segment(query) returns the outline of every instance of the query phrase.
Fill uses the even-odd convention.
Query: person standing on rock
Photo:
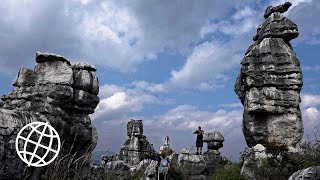
[[[202,128],[200,127],[199,125],[198,130],[197,130],[192,134],[197,134],[197,138],[196,143],[197,151],[196,155],[200,155],[198,154],[202,155],[203,139],[203,135],[204,131],[200,129]]]
[[[169,172],[170,166],[170,162],[167,156],[167,152],[166,149],[164,149],[160,151],[160,155],[157,159],[158,178],[158,180],[167,180],[168,170]]]

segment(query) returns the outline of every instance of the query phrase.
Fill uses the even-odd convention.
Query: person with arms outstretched
[[[202,155],[203,139],[203,135],[204,131],[200,129],[202,128],[200,127],[199,125],[198,130],[197,130],[192,134],[197,134],[197,138],[196,143],[197,151],[196,155],[200,155],[198,154]]]

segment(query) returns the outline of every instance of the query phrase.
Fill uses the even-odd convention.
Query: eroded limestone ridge
[[[289,146],[295,146],[301,139],[303,135],[303,126],[301,114],[299,106],[300,100],[300,92],[303,84],[300,63],[295,54],[289,41],[299,36],[298,28],[296,24],[282,14],[292,5],[288,2],[275,7],[270,6],[266,9],[265,16],[265,21],[258,27],[257,32],[253,39],[255,42],[250,46],[241,62],[241,70],[235,84],[235,91],[244,106],[243,123],[243,132],[247,143],[249,147],[259,144],[265,145],[269,143],[282,144]]]
[[[96,75],[96,68],[91,65],[83,63],[76,63],[72,64],[68,60],[61,56],[49,53],[42,53],[38,52],[36,55],[36,62],[38,63],[33,70],[21,68],[13,82],[14,89],[8,95],[4,95],[1,99],[3,100],[0,110],[0,162],[1,176],[10,179],[19,179],[26,175],[30,178],[40,179],[46,171],[45,166],[41,171],[39,169],[28,168],[27,174],[24,170],[26,165],[19,158],[16,152],[14,143],[17,134],[22,127],[28,123],[36,121],[49,122],[58,132],[63,144],[58,159],[53,163],[57,163],[61,157],[68,158],[67,154],[75,155],[74,160],[80,157],[91,156],[91,151],[95,148],[97,141],[97,136],[96,129],[92,126],[89,114],[93,113],[99,101],[98,94],[99,90],[98,79]],[[83,169],[78,172],[83,179],[87,178],[89,167],[89,161],[83,163]],[[62,168],[65,164],[62,163],[56,166]],[[59,169],[58,173],[64,173],[63,169]],[[72,178],[74,174],[69,176]]]

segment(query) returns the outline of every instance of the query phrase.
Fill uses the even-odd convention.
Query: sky
[[[34,0],[3,0],[0,5],[0,94],[8,94],[13,88],[11,84],[20,67],[32,68],[36,65],[35,56],[36,51],[49,52],[62,55],[73,62],[86,62],[96,66],[100,87],[100,102],[91,118],[93,125],[97,128],[99,140],[95,150],[109,150],[118,153],[126,138],[126,124],[131,119],[142,119],[144,124],[144,133],[157,150],[163,143],[163,138],[169,135],[171,147],[178,153],[184,148],[195,151],[195,137],[192,133],[199,125],[205,130],[217,129],[225,136],[224,146],[221,150],[221,154],[236,161],[246,145],[241,129],[243,108],[233,89],[235,81],[240,69],[240,63],[247,48],[252,44],[256,29],[264,20],[263,15],[265,8],[269,5],[277,5],[286,1],[280,0],[261,1],[251,0],[232,1],[228,0],[191,0],[131,1],[113,0],[105,1],[83,0],[50,0],[46,1]],[[300,36],[292,41],[294,51],[301,63],[304,83],[301,95],[301,107],[305,130],[304,139],[310,139],[316,133],[320,115],[320,42],[320,0],[291,0],[293,5],[285,15],[298,25]]]

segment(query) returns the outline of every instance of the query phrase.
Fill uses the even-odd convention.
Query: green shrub
[[[283,145],[270,144],[266,146],[266,152],[272,155],[266,158],[267,159],[262,160],[260,165],[254,168],[254,173],[258,179],[264,180],[275,179],[282,180],[287,179],[295,172],[302,169],[312,166],[318,166],[320,163],[320,144],[318,140],[314,142],[304,142],[300,144],[300,152],[288,152],[288,148]]]
[[[225,168],[221,168],[217,170],[217,171],[214,176],[209,177],[209,180],[245,180],[245,178],[240,174],[241,166],[240,164],[231,164]]]
[[[168,176],[169,174],[169,179],[180,180],[184,180],[188,179],[188,178],[187,174],[186,174],[178,168],[176,167],[172,167],[169,169]]]

